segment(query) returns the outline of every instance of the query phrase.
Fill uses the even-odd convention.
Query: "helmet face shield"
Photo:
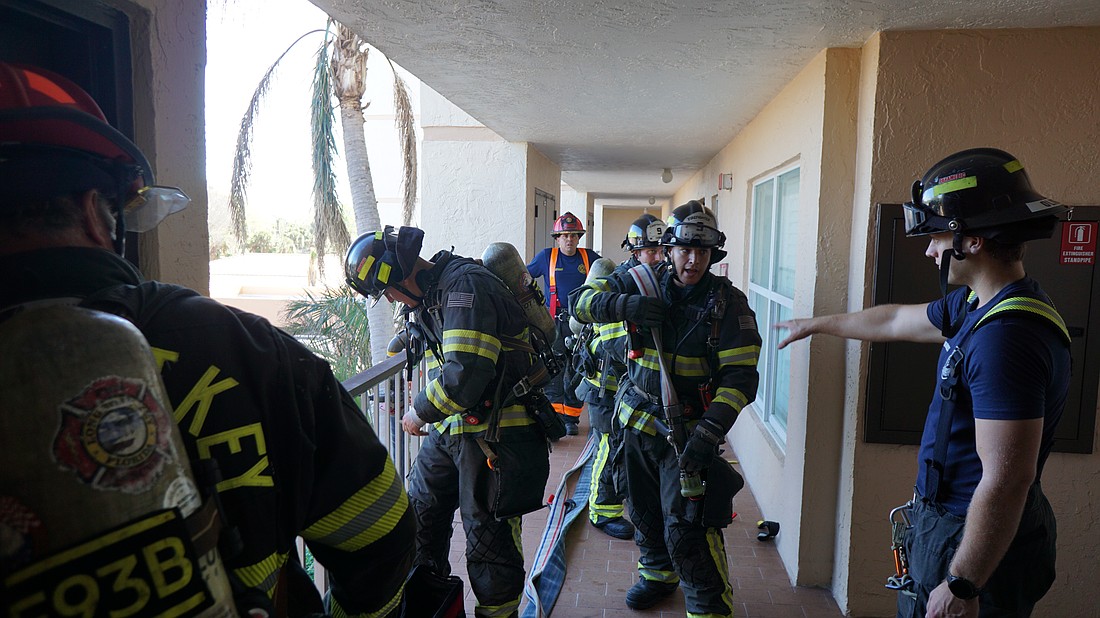
[[[904,231],[907,236],[921,235],[931,233],[931,231],[923,228],[928,219],[928,217],[924,210],[912,202],[907,202],[903,204],[904,224],[905,226]]]
[[[687,245],[705,247],[717,247],[724,243],[725,238],[723,233],[713,227],[700,223],[689,223],[685,222],[667,228],[667,238],[665,244],[678,245]]]
[[[911,186],[911,202],[904,204],[905,232],[908,237],[943,232],[1020,241],[1048,237],[1053,232],[1048,219],[1069,211],[1064,205],[1036,193],[1020,161],[1007,152],[990,148],[974,148],[950,155],[936,164]]]
[[[147,186],[141,188],[124,206],[127,229],[136,232],[146,232],[153,229],[161,222],[170,215],[180,211],[190,204],[191,200],[182,190],[174,187],[152,186]]]

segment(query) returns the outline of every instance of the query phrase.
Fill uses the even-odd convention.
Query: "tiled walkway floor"
[[[553,618],[619,618],[637,616],[656,618],[682,618],[686,615],[683,594],[679,591],[655,607],[645,611],[635,611],[626,607],[624,600],[626,590],[635,582],[638,553],[633,541],[615,539],[592,527],[585,512],[575,520],[566,537],[567,575],[561,594],[552,612]],[[827,590],[792,586],[773,543],[757,541],[756,522],[762,518],[750,487],[746,486],[735,498],[734,505],[737,517],[724,531],[736,616],[744,618],[834,618],[842,615]],[[581,436],[566,437],[554,444],[547,495],[555,490],[565,471],[572,467],[584,446],[587,428],[582,414]],[[523,520],[523,542],[528,572],[546,522],[546,509],[526,515]],[[451,565],[456,574],[468,582],[463,554],[465,541],[457,514],[451,549]],[[466,583],[466,615],[473,617],[474,597]]]

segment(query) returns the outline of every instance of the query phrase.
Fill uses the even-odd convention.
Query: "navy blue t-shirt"
[[[581,252],[587,252],[589,265],[601,257],[597,252],[579,247],[573,256],[568,256],[563,252],[559,250],[555,268],[555,284],[557,288],[558,300],[561,305],[568,308],[569,304],[568,294],[585,282],[587,271]],[[545,302],[548,309],[550,304],[549,277],[549,265],[552,248],[545,248],[527,266],[528,272],[535,278],[542,278],[542,288],[545,293]]]
[[[1014,314],[986,322],[976,332],[970,332],[974,324],[1002,299],[1024,293],[1046,298],[1039,285],[1028,276],[1005,287],[989,302],[978,308],[967,302],[968,289],[958,289],[928,306],[927,317],[939,328],[945,306],[952,321],[965,314],[956,335],[944,343],[937,367],[942,368],[950,353],[963,338],[967,338],[958,385],[958,400],[952,420],[944,473],[937,499],[948,511],[961,516],[965,514],[982,474],[982,466],[975,447],[975,418],[1002,420],[1045,419],[1038,460],[1037,479],[1052,448],[1055,429],[1062,415],[1070,379],[1070,353],[1063,336],[1052,326],[1032,317]],[[935,435],[942,403],[937,369],[937,384],[924,428],[918,459],[917,489],[923,494],[928,461],[932,460]]]

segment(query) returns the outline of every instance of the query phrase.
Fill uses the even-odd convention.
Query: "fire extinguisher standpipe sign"
[[[1060,264],[1094,264],[1096,255],[1098,222],[1079,222],[1067,221],[1062,224],[1062,238],[1060,254]]]

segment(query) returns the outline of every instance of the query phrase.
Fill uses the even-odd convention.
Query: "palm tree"
[[[315,352],[331,364],[338,380],[344,381],[371,366],[371,358],[361,343],[369,339],[367,307],[368,302],[346,285],[335,288],[326,288],[318,297],[308,292],[306,298],[293,300],[287,304],[285,312],[287,332],[300,338]]]
[[[247,237],[245,207],[251,162],[250,147],[255,120],[267,93],[276,68],[290,50],[307,36],[320,32],[324,35],[315,62],[311,108],[311,122],[313,175],[314,255],[318,270],[323,274],[324,263],[323,256],[330,253],[343,254],[351,240],[336,191],[334,117],[332,101],[336,100],[339,107],[345,158],[357,235],[381,228],[364,133],[365,119],[363,111],[369,103],[364,104],[369,46],[350,29],[330,19],[326,30],[309,32],[296,39],[271,66],[259,83],[241,122],[234,161],[229,207],[233,217],[235,237],[242,244]],[[393,69],[396,119],[401,138],[404,166],[403,180],[404,192],[402,212],[404,223],[410,225],[416,196],[416,159],[415,126],[406,84]],[[393,333],[392,306],[385,301],[368,310],[371,360],[376,363],[386,358],[386,347]]]

